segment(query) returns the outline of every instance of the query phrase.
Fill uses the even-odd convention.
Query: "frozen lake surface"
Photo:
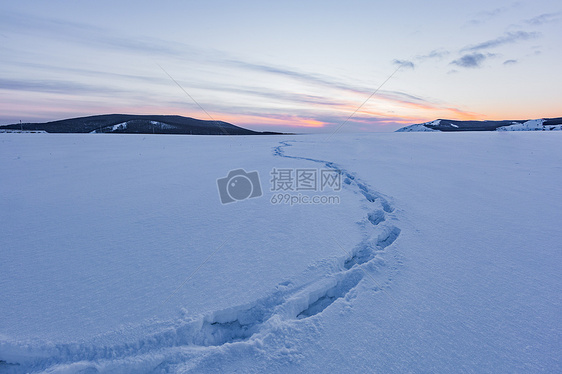
[[[0,372],[94,373],[99,372],[318,372],[328,369],[339,372],[561,372],[562,229],[562,133],[490,132],[484,133],[406,133],[324,136],[172,136],[162,135],[0,134]],[[222,205],[216,181],[239,169],[259,174],[261,195]],[[342,185],[320,183],[335,171]]]

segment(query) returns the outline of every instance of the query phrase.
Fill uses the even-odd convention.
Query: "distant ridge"
[[[471,131],[541,131],[562,130],[562,117],[556,118],[547,118],[528,120],[515,120],[493,121],[463,121],[440,119],[433,121],[420,124],[415,124],[398,129],[397,132],[420,132],[435,131],[448,132]]]
[[[49,133],[123,133],[146,134],[181,134],[204,135],[258,135],[281,134],[273,132],[258,132],[247,129],[222,121],[209,121],[174,115],[139,115],[117,114],[107,114],[67,119],[42,123],[28,123],[0,126],[0,132],[25,131],[43,131]]]

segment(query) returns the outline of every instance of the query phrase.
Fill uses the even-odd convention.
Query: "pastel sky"
[[[61,1],[46,1],[2,1],[0,5],[0,123],[37,122],[106,113],[153,114],[175,114],[204,119],[209,117],[186,93],[195,99],[211,117],[255,130],[310,132],[331,132],[355,113],[340,131],[393,131],[404,125],[438,119],[523,119],[562,116],[562,3],[550,0],[512,1],[238,1]]]

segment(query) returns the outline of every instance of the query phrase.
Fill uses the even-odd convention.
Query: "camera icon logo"
[[[232,202],[245,200],[249,198],[253,198],[262,196],[262,191],[258,173],[257,171],[247,172],[242,169],[238,169],[234,170],[231,170],[226,177],[217,179],[218,190],[222,205],[223,204],[232,203]]]

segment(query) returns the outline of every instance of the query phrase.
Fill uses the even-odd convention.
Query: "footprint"
[[[384,227],[384,231],[378,235],[377,242],[376,241],[377,246],[383,249],[391,245],[398,237],[401,231],[400,229],[394,226],[389,226],[391,227]]]
[[[385,221],[385,216],[384,211],[378,210],[377,210],[368,214],[368,221],[375,226],[379,225],[381,222]]]
[[[301,319],[307,318],[323,312],[328,307],[338,299],[343,297],[348,294],[349,291],[356,287],[363,277],[362,273],[356,272],[352,272],[339,281],[333,286],[320,293],[320,295],[307,305],[308,306],[297,315],[296,318]]]

